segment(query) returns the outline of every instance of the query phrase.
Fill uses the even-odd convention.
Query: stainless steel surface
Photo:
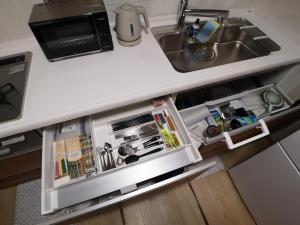
[[[26,87],[31,60],[32,56],[32,52],[24,52],[17,54],[6,56],[0,58],[0,123],[5,122],[12,120],[19,119],[22,115],[23,106]]]
[[[167,26],[152,28],[151,30],[162,49],[175,69],[180,72],[186,72],[203,69],[235,62],[258,57],[265,56],[270,54],[270,50],[256,41],[247,33],[247,29],[242,29],[238,26],[221,26],[207,44],[203,45],[187,43],[188,32],[182,32],[176,31],[176,25]]]
[[[49,60],[50,62],[54,62],[62,60],[76,57],[81,56],[92,54],[98,53],[103,51],[102,50],[101,48],[100,50],[98,50],[87,52],[76,54],[69,55],[67,56],[61,57],[50,59]]]
[[[104,4],[102,0],[77,0],[73,1],[69,0],[59,0],[53,1],[53,0],[45,4],[36,4],[33,6],[32,13],[29,20],[29,23],[33,23],[38,22],[50,20],[63,18],[81,15],[87,15],[91,13],[100,12],[106,12]]]
[[[201,9],[189,9],[187,8],[188,4],[188,0],[181,0],[179,8],[178,16],[177,29],[178,30],[183,30],[185,26],[185,20],[186,16],[191,16],[206,17],[210,17],[217,18],[218,22],[222,24],[223,24],[224,19],[227,19],[229,15],[229,11],[227,10],[221,10]]]
[[[276,51],[278,51],[282,48],[272,40],[269,38],[260,38],[262,39],[258,39],[255,41],[259,43],[268,49],[273,52]]]
[[[249,26],[253,26],[253,24],[249,21],[240,17],[232,17],[228,18],[228,24],[234,25],[242,27]]]

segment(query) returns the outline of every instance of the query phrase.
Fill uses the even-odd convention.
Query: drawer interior
[[[171,98],[166,98],[161,105],[154,107],[149,101],[110,112],[102,113],[54,125],[46,128],[44,132],[43,149],[42,192],[42,213],[44,214],[106,194],[169,172],[201,160],[201,156],[198,151],[193,145],[187,130]],[[156,167],[155,171],[148,169]]]
[[[269,71],[261,74],[257,74],[244,78],[238,80],[234,80],[178,94],[175,103],[185,123],[189,130],[192,137],[207,144],[217,141],[223,138],[222,132],[236,133],[256,125],[258,120],[264,118],[272,116],[272,115],[290,108],[294,102],[290,98],[289,93],[295,93],[295,91],[288,90],[288,91],[282,89],[282,81],[287,81],[290,76],[294,81],[296,76],[290,73],[295,70],[281,68],[275,71]],[[296,83],[293,87],[297,87]]]

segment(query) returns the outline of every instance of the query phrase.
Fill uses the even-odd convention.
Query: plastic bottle
[[[198,17],[194,23],[193,23],[191,31],[192,32],[192,36],[195,37],[200,30],[200,20]]]

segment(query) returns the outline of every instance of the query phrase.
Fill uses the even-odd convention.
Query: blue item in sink
[[[199,42],[203,43],[207,42],[220,26],[220,24],[214,20],[209,20],[211,21],[207,21],[206,23],[198,33],[197,32],[196,38]]]

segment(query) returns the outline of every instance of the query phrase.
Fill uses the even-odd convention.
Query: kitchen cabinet
[[[167,96],[162,101],[154,100],[155,104],[150,101],[145,101],[114,110],[84,117],[84,133],[91,137],[95,160],[95,170],[91,175],[81,176],[74,179],[67,178],[56,182],[56,156],[53,152],[53,144],[72,136],[65,136],[61,134],[62,130],[70,130],[70,124],[65,126],[68,122],[46,127],[43,134],[42,179],[42,214],[52,213],[67,208],[66,212],[48,222],[53,224],[94,211],[156,189],[205,170],[214,164],[213,163],[205,164],[201,163],[203,158],[216,153],[206,152],[202,149],[208,149],[212,146],[221,146],[222,151],[229,151],[239,146],[269,135],[278,125],[289,124],[288,117],[299,121],[299,107],[296,102],[300,97],[298,86],[300,82],[297,78],[300,69],[300,65],[290,65],[261,73],[251,74],[241,78],[229,81],[225,81],[219,84],[212,84],[206,89],[202,87],[185,92],[174,93],[172,98]],[[119,156],[119,148],[121,144],[115,139],[122,134],[122,130],[114,130],[117,124],[122,127],[125,121],[131,121],[140,116],[151,114],[155,119],[158,112],[166,111],[174,123],[179,145],[171,150],[167,150],[167,145],[158,122],[159,134],[164,142],[164,150],[141,158],[136,162],[131,164],[118,166],[108,170],[103,168],[103,160],[101,156],[106,142],[113,143],[112,151],[115,161]],[[201,114],[203,106],[207,108],[208,113],[204,118],[210,117],[210,110],[232,102],[241,101],[250,96],[258,108],[251,108],[261,112],[261,107],[268,108],[262,101],[262,95],[267,89],[279,94],[282,99],[282,105],[262,113],[257,121],[230,131],[223,132],[213,137],[205,136],[205,129],[195,134],[193,130],[197,124],[202,123],[203,118],[192,122],[189,121],[190,112],[194,115]],[[181,107],[178,102],[181,98],[184,103],[190,96],[200,98],[198,94],[214,89],[218,91],[209,97],[185,107]],[[248,136],[253,135],[245,141],[236,143],[234,138],[230,137],[237,135]],[[71,132],[82,135],[81,131],[77,133],[76,128],[71,128]],[[203,143],[198,151],[196,142]],[[156,123],[156,119],[145,124]],[[104,160],[109,157],[109,153],[107,153]],[[236,87],[230,89],[226,87]]]
[[[41,174],[42,136],[41,132],[38,130],[34,130],[20,134],[0,139],[0,188],[4,188],[12,186],[32,180],[40,178]]]
[[[300,204],[299,190],[300,186],[299,164],[300,160],[299,144],[300,130],[298,131],[250,159],[234,167],[230,171],[230,175],[244,201],[258,225],[267,225],[271,224],[275,225],[279,224],[294,225],[298,224],[300,219],[298,211]]]

